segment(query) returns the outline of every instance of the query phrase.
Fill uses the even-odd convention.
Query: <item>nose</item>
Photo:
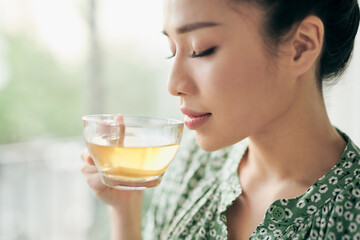
[[[192,76],[192,72],[191,67],[179,58],[175,57],[175,59],[171,69],[171,72],[168,81],[168,90],[172,95],[177,96],[191,95],[195,93],[196,89],[196,85],[195,82],[191,76]]]

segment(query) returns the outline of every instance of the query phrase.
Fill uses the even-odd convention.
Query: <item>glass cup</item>
[[[177,151],[182,137],[183,127],[183,123],[177,120],[147,117],[133,116],[129,116],[117,114],[103,114],[99,115],[90,115],[82,117],[83,123],[83,129],[85,141],[89,152],[92,157],[99,172],[102,182],[106,185],[114,188],[123,189],[141,189],[155,187],[160,183],[164,173]]]

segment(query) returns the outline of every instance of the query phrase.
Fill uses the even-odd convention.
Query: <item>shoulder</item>
[[[327,229],[329,239],[338,239],[335,237],[341,236],[346,237],[343,239],[360,239],[360,183],[359,179],[360,175],[357,175],[358,179],[354,179],[340,192],[334,198],[334,203],[328,222],[328,231]]]
[[[342,164],[337,166],[338,173],[342,172],[342,177],[345,183],[334,193],[333,202],[333,207],[331,208],[331,212],[328,224],[328,235],[329,239],[338,239],[335,237],[341,236],[346,237],[343,239],[360,239],[360,149],[349,139],[349,141],[346,149],[343,155],[344,161],[340,163]]]

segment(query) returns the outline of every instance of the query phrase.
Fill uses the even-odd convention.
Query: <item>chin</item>
[[[195,137],[196,135],[196,140],[201,149],[202,149],[207,152],[213,152],[232,145],[237,143],[243,140],[248,137],[246,135],[234,136],[231,138],[225,136],[221,136],[218,134],[211,135],[203,134],[196,132]]]
[[[201,149],[202,149],[207,152],[211,152],[216,151],[222,148],[226,147],[226,145],[221,144],[217,141],[208,137],[201,136],[198,134],[196,134],[196,138],[197,142]]]

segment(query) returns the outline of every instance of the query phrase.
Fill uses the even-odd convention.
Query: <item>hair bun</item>
[[[359,25],[360,14],[357,0],[333,0],[328,2],[328,8],[323,12],[324,16],[322,16],[325,28],[324,49],[322,57],[321,57],[319,73],[320,77],[325,78],[332,78],[338,76],[345,70],[353,49],[355,37],[357,33]]]

